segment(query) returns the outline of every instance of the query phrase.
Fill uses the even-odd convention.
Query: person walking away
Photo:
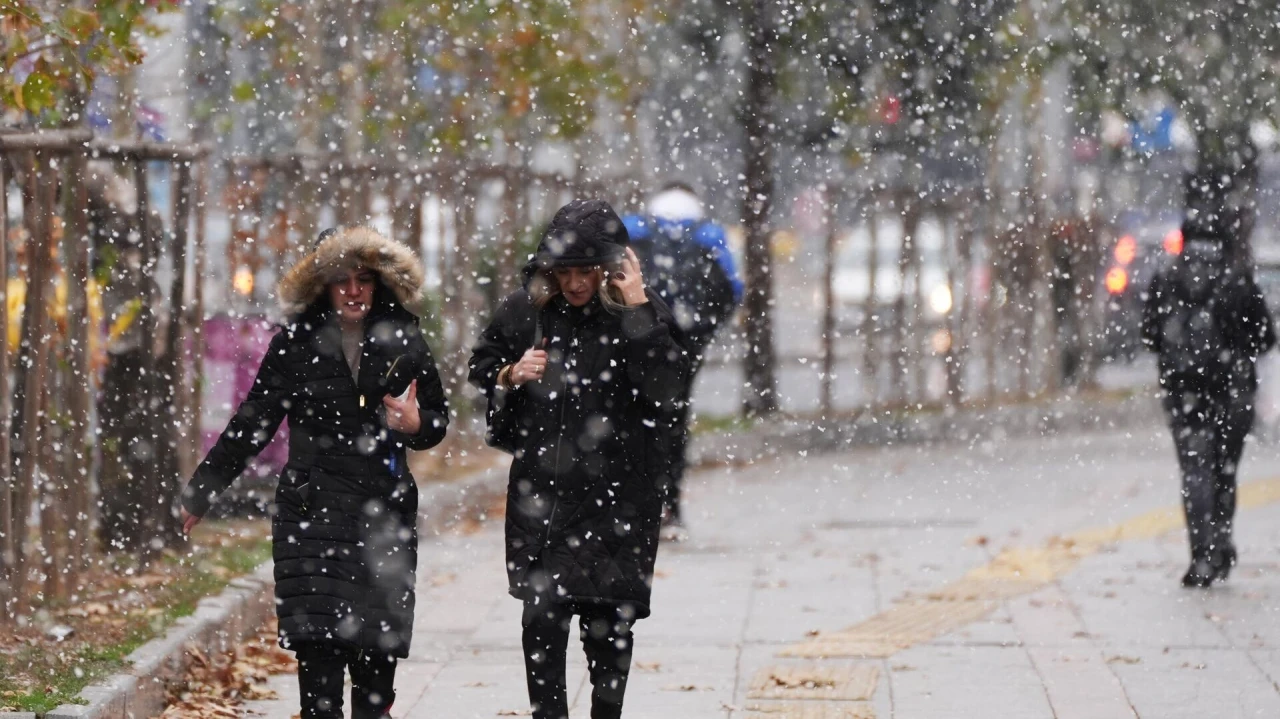
[[[421,263],[409,248],[366,228],[326,230],[307,254],[283,276],[277,291],[289,321],[273,337],[252,389],[181,495],[184,530],[189,531],[288,418],[290,428],[288,461],[278,480],[272,520],[275,592],[280,644],[298,655],[302,719],[341,719],[345,671],[350,670],[352,718],[386,717],[395,698],[394,677],[397,661],[408,656],[413,624],[417,554],[417,487],[407,465],[406,449],[421,450],[437,445],[445,436],[449,413],[436,366],[410,307],[418,301],[424,280]]]
[[[1142,337],[1146,347],[1157,354],[1164,409],[1171,428],[1182,475],[1182,490],[1192,561],[1182,580],[1183,586],[1203,588],[1227,578],[1238,557],[1232,538],[1236,498],[1236,476],[1246,437],[1253,426],[1258,357],[1273,347],[1276,340],[1270,314],[1247,261],[1240,219],[1230,220],[1226,211],[1196,212],[1182,226],[1184,242],[1182,254],[1155,275],[1149,287],[1142,320]],[[1193,192],[1198,183],[1217,181],[1192,179]]]
[[[743,295],[743,283],[739,275],[722,226],[707,219],[704,205],[693,189],[685,183],[673,181],[648,200],[645,215],[629,215],[624,220],[633,247],[639,257],[647,284],[671,308],[684,335],[692,360],[688,381],[683,392],[673,455],[675,459],[664,503],[665,537],[679,539],[686,535],[681,500],[689,431],[689,409],[693,386],[710,342],[730,320]]]
[[[506,506],[505,537],[509,594],[523,601],[522,636],[529,695],[534,719],[565,719],[568,714],[566,655],[571,620],[576,615],[589,666],[593,719],[619,718],[632,657],[632,623],[648,615],[662,504],[659,487],[670,462],[671,435],[689,364],[672,311],[645,285],[636,254],[627,247],[628,233],[612,208],[602,200],[576,200],[558,210],[522,274],[522,287],[503,299],[472,350],[469,379],[489,400],[489,442],[512,453]]]

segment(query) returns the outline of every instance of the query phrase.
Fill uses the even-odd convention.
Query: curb
[[[259,628],[269,617],[274,607],[272,562],[266,562],[250,574],[232,580],[221,594],[200,600],[193,614],[179,619],[162,635],[142,645],[126,658],[131,668],[87,687],[77,696],[87,704],[62,704],[44,715],[44,719],[142,719],[159,715],[166,708],[166,690],[169,682],[179,678],[186,667],[189,649],[197,649],[210,656],[231,649]],[[33,713],[0,713],[0,719],[37,719]]]

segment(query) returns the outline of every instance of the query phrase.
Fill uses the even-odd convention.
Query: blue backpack
[[[694,353],[699,355],[718,329],[727,322],[742,298],[743,286],[727,244],[723,228],[713,222],[675,222],[632,215],[624,218],[632,246],[640,260],[646,284],[670,306]]]

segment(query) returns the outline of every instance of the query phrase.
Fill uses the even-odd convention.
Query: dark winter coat
[[[515,412],[521,435],[509,474],[506,525],[506,554],[510,594],[523,599],[546,593],[573,606],[632,604],[638,618],[648,615],[662,501],[659,489],[670,466],[672,417],[689,364],[670,310],[650,290],[648,303],[610,314],[597,298],[577,309],[557,294],[538,313],[524,288],[504,298],[476,345],[470,363],[470,381],[507,412]],[[534,341],[535,315],[539,313],[549,359],[543,379],[512,390],[495,389],[496,377],[501,367],[517,362]]]
[[[742,296],[743,287],[738,275],[721,226],[707,221],[672,221],[632,215],[624,219],[632,247],[640,260],[645,281],[671,308],[686,338],[686,347],[699,359],[717,331],[729,321]]]
[[[182,501],[189,512],[202,517],[215,497],[239,475],[248,460],[269,443],[282,419],[290,421],[289,460],[279,479],[272,521],[276,605],[282,646],[314,641],[405,657],[409,651],[415,596],[417,488],[407,468],[406,449],[428,449],[443,440],[448,422],[447,408],[437,369],[414,316],[402,305],[419,293],[423,272],[413,252],[367,229],[344,230],[325,240],[283,279],[278,292],[293,318],[274,336],[251,391],[188,485]],[[340,332],[323,288],[336,269],[355,266],[372,268],[380,278],[366,327],[357,383],[342,353]],[[400,394],[416,378],[421,431],[409,437],[386,429],[383,397]]]
[[[1158,354],[1161,386],[1171,393],[1190,391],[1205,393],[1225,401],[1228,396],[1255,393],[1258,381],[1256,367],[1258,357],[1275,346],[1276,338],[1271,318],[1261,291],[1248,268],[1227,262],[1221,242],[1194,239],[1187,242],[1183,253],[1173,263],[1156,274],[1149,287],[1142,318],[1142,338],[1147,347]],[[1201,323],[1189,331],[1183,326],[1195,322]]]

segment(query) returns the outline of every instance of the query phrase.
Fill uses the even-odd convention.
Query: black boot
[[[1183,588],[1208,588],[1215,579],[1217,570],[1212,562],[1207,558],[1199,558],[1193,560],[1189,568],[1181,581]]]
[[[1237,553],[1235,547],[1228,543],[1219,553],[1214,563],[1213,581],[1224,581],[1228,578],[1232,568],[1237,564]]]

